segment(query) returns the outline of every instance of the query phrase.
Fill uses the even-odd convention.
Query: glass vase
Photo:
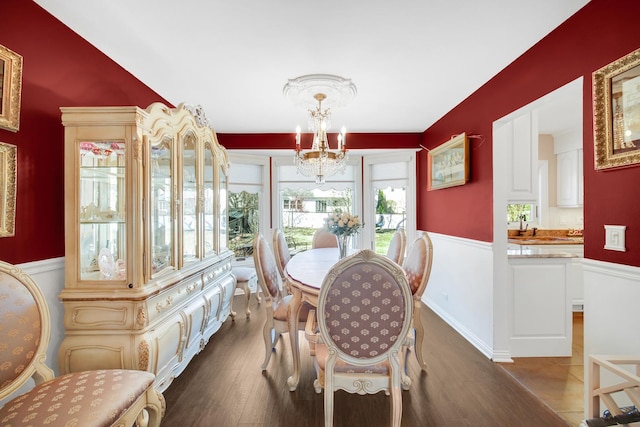
[[[349,241],[350,236],[348,235],[343,234],[341,235],[336,235],[339,251],[339,259],[342,259],[347,256]]]

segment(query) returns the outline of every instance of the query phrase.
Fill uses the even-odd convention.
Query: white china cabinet
[[[60,295],[64,308],[65,337],[60,347],[58,360],[60,373],[105,368],[119,368],[145,370],[156,374],[156,388],[163,391],[204,346],[229,314],[234,287],[230,264],[232,253],[227,249],[226,202],[227,153],[198,110],[182,105],[174,109],[156,102],[146,109],[135,107],[81,107],[61,108],[65,135],[65,287]]]

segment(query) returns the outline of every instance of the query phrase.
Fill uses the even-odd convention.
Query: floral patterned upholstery
[[[5,427],[32,426],[111,426],[141,397],[152,384],[155,377],[150,372],[119,370],[101,370],[75,373],[62,376],[37,386],[28,392],[12,400],[0,409],[0,425]]]
[[[265,357],[262,367],[262,371],[266,370],[273,349],[274,349],[281,334],[289,331],[288,326],[288,309],[293,296],[289,295],[285,296],[283,292],[282,280],[274,255],[267,243],[262,234],[258,233],[254,240],[254,248],[253,252],[254,262],[258,276],[258,281],[263,291],[267,313],[267,319],[263,328],[263,335],[265,346]],[[303,303],[301,307],[298,321],[300,330],[304,329],[305,323],[311,306],[307,303]],[[273,330],[276,336],[271,335]]]
[[[259,278],[259,284],[263,287],[263,291],[270,299],[274,304],[280,299],[282,290],[282,282],[273,253],[262,235],[258,234],[255,239],[254,244],[254,262]]]
[[[39,311],[29,290],[8,273],[0,272],[0,388],[5,388],[18,377],[32,361],[39,347],[42,328]]]
[[[19,268],[0,261],[0,399],[10,397],[32,377],[37,385],[31,390],[6,402],[0,410],[0,425],[4,427],[31,426],[132,426],[137,420],[141,426],[159,426],[164,412],[164,398],[153,389],[154,375],[148,372],[124,370],[101,370],[73,373],[55,378],[52,370],[45,365],[46,351],[50,334],[49,312],[43,296],[34,281]]]
[[[427,285],[431,270],[433,255],[433,249],[431,240],[427,233],[423,232],[412,244],[404,261],[403,266],[410,285],[413,296],[414,305],[413,316],[413,327],[415,331],[415,341],[414,346],[417,359],[422,369],[426,371],[427,366],[423,356],[422,349],[424,338],[424,328],[421,321],[420,311],[422,304],[422,297]]]
[[[336,276],[326,297],[323,313],[328,335],[339,352],[361,359],[376,357],[390,349],[398,338],[404,322],[405,313],[403,303],[401,287],[390,273],[381,267],[368,263],[358,263],[345,268]]]
[[[284,233],[279,228],[274,230],[273,242],[274,254],[277,262],[277,266],[281,276],[283,279],[286,277],[284,269],[286,265],[289,261],[291,257]]]
[[[333,396],[335,390],[341,389],[351,393],[374,394],[382,390],[391,395],[391,425],[400,426],[402,412],[401,377],[403,359],[400,354],[409,331],[412,314],[411,294],[408,282],[401,267],[386,257],[369,250],[364,250],[345,258],[334,265],[324,281],[320,290],[317,311],[317,330],[312,324],[312,312],[307,323],[306,335],[316,347],[316,367],[318,371],[318,378],[314,384],[317,392],[325,388],[325,427],[333,424]]]
[[[398,264],[402,265],[405,253],[406,245],[406,236],[403,228],[399,228],[393,235],[391,240],[386,254],[388,258],[392,260]]]

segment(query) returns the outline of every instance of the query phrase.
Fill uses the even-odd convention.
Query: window
[[[375,231],[375,249],[376,253],[383,254],[387,252],[391,239],[397,229],[406,227],[406,187],[393,187],[389,186],[385,188],[376,188],[375,201],[375,212],[376,216]]]
[[[283,201],[283,206],[284,210],[291,211],[302,211],[302,200],[298,198],[297,199],[295,194],[294,194],[289,198],[285,198]]]
[[[364,233],[367,245],[380,254],[386,254],[393,235],[398,228],[404,228],[407,239],[407,247],[412,243],[415,235],[415,185],[415,152],[410,152],[393,154],[373,155],[365,157],[365,179],[368,184],[368,189],[365,193],[365,223],[374,224],[374,227],[367,227]]]
[[[327,200],[316,200],[316,212],[327,212]]]
[[[522,224],[536,221],[536,204],[507,204],[507,220],[510,225],[515,226],[520,226],[522,222]]]
[[[283,231],[292,253],[310,248],[313,235],[316,230],[324,225],[324,220],[329,212],[337,210],[347,211],[355,215],[360,215],[356,188],[360,188],[357,180],[359,165],[358,159],[354,160],[346,167],[344,172],[326,178],[326,183],[319,187],[315,184],[315,179],[298,174],[295,166],[290,164],[290,158],[274,158],[275,166],[275,177],[278,197],[282,202],[274,206],[284,206],[282,210],[273,212],[275,227],[280,227]],[[352,239],[352,244],[356,245],[356,239]]]
[[[257,231],[266,234],[269,225],[268,210],[268,199],[264,194],[269,194],[268,179],[268,158],[257,157],[230,153],[230,158],[228,204],[228,215],[229,247],[234,253],[234,257],[248,257],[252,255],[254,238]]]
[[[255,192],[251,193],[246,191],[235,192],[229,191],[228,199],[229,231],[229,245],[235,256],[247,256],[252,254],[253,242],[254,236],[259,230],[260,225],[259,214],[259,193]]]

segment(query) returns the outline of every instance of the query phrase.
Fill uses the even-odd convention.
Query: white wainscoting
[[[423,301],[427,305],[488,358],[493,358],[494,291],[493,278],[493,248],[491,243],[483,242],[429,232],[433,245],[433,267]]]
[[[589,371],[588,366],[588,356],[592,354],[609,355],[640,355],[640,268],[623,265],[592,260],[585,258],[583,262],[584,282],[584,323],[585,383],[585,408],[587,408]],[[601,385],[606,385],[610,383],[605,375],[601,379]]]
[[[58,376],[58,359],[57,355],[60,344],[64,336],[64,329],[63,318],[64,312],[62,304],[58,297],[64,287],[64,276],[65,270],[64,261],[64,257],[19,264],[18,266],[31,276],[31,277],[43,293],[50,312],[51,328],[51,336],[48,346],[46,363]]]
[[[31,277],[42,292],[49,308],[51,321],[51,334],[46,354],[46,365],[52,369],[57,377],[58,374],[57,353],[64,335],[63,314],[63,310],[62,305],[58,297],[64,286],[64,258],[55,258],[46,260],[32,262],[16,265]],[[31,379],[10,397],[0,401],[0,407],[2,407],[6,401],[30,390],[35,384]]]

